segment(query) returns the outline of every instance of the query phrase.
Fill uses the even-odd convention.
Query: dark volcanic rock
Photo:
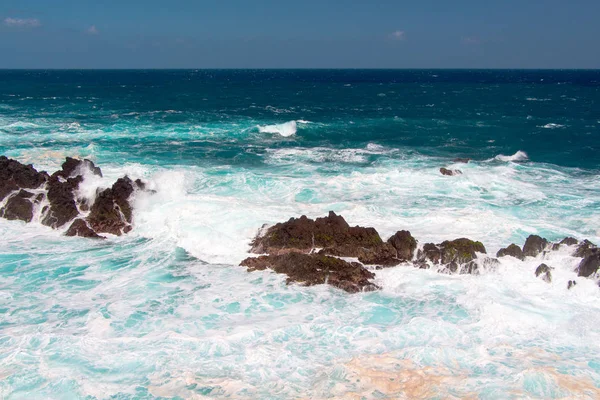
[[[91,238],[104,239],[104,237],[99,235],[91,229],[83,219],[77,218],[71,225],[64,235],[69,236],[78,236],[82,237]]]
[[[18,193],[10,197],[5,206],[0,211],[0,216],[10,220],[21,220],[27,222],[31,222],[33,215],[33,205],[30,200],[34,195],[34,194],[21,189]]]
[[[95,166],[93,162],[87,159],[80,160],[69,157],[67,157],[65,162],[62,165],[62,169],[54,173],[53,175],[61,176],[65,179],[82,175],[84,172],[84,170],[89,170],[95,175],[102,177],[102,173],[100,168]]]
[[[397,250],[393,246],[388,243],[383,243],[383,244],[374,248],[363,248],[359,249],[358,260],[362,263],[368,265],[394,266],[399,264],[405,260],[400,260],[397,256]]]
[[[396,249],[397,253],[397,258],[403,261],[409,261],[413,259],[415,251],[417,246],[417,242],[414,238],[409,231],[399,231],[389,238],[387,242]]]
[[[323,248],[327,254],[349,257],[359,257],[365,249],[375,249],[384,243],[375,229],[356,226],[351,228],[342,216],[338,216],[331,210],[328,216],[314,220],[310,219],[305,216],[298,218],[292,218],[284,223],[279,223],[269,228],[264,235],[258,236],[253,240],[251,252],[256,253],[281,254],[292,251],[308,253],[315,248]]]
[[[452,170],[445,168],[440,168],[440,170],[439,170],[442,175],[451,176],[459,175],[462,174],[462,171],[458,170]]]
[[[551,248],[554,252],[555,251],[559,250],[562,245],[570,246],[575,245],[579,243],[577,239],[571,237],[567,237],[557,243],[553,243]]]
[[[131,231],[132,213],[132,209],[128,199],[138,186],[126,176],[117,180],[110,189],[106,189],[98,194],[96,200],[90,209],[90,213],[87,219],[89,225],[96,233],[110,233],[116,235],[120,235]]]
[[[586,239],[587,240],[585,240],[579,244],[575,251],[574,250],[573,256],[577,257],[581,257],[584,258],[590,255],[595,254],[597,247],[595,244]]]
[[[600,249],[597,249],[586,256],[580,263],[577,269],[578,275],[579,276],[587,277],[591,276],[597,272],[600,266]]]
[[[569,290],[573,287],[577,285],[577,282],[573,280],[569,280],[571,281],[568,281],[568,288]]]
[[[39,172],[31,165],[25,165],[15,160],[9,159],[4,156],[0,156],[0,201],[4,199],[10,192],[17,190],[20,188],[33,189],[37,188],[44,184],[48,178],[48,174],[44,172]]]
[[[536,235],[531,235],[527,238],[523,248],[523,255],[526,256],[535,257],[541,253],[545,249],[548,244],[548,242],[546,239]]]
[[[486,253],[486,250],[482,243],[462,238],[451,241],[445,241],[437,245],[430,243],[425,244],[422,249],[418,252],[416,265],[422,268],[427,268],[427,261],[434,265],[439,265],[444,267],[443,271],[447,272],[478,273],[478,265],[475,261],[477,257],[476,253]]]
[[[46,213],[42,223],[53,228],[57,228],[61,227],[79,215],[73,191],[76,190],[83,179],[81,176],[65,179],[55,173],[50,179],[47,186],[48,190],[47,196],[50,206]]]
[[[553,269],[545,264],[541,264],[536,268],[535,273],[536,277],[538,277],[548,283],[552,282],[552,278],[551,271]]]
[[[565,237],[560,243],[560,244],[569,245],[567,246],[575,245],[579,243],[577,239],[570,237]]]
[[[498,251],[496,255],[498,257],[511,256],[521,260],[524,260],[524,256],[523,252],[520,247],[514,244],[510,244],[507,248],[503,248]]]
[[[315,254],[309,255],[295,252],[279,255],[262,256],[254,258],[248,258],[240,264],[247,267],[249,272],[259,270],[270,269],[278,273],[287,274],[287,284],[294,282],[308,286],[326,283],[351,293],[375,290],[379,288],[368,280],[376,276],[358,263],[349,263],[338,258]]]

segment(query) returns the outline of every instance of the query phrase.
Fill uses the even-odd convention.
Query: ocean
[[[0,399],[551,399],[600,399],[600,290],[596,280],[576,276],[578,261],[567,248],[523,260],[502,256],[496,269],[476,275],[452,275],[406,265],[374,270],[379,291],[350,294],[327,285],[286,285],[286,276],[267,271],[248,272],[240,265],[260,227],[303,215],[313,218],[335,211],[351,224],[376,228],[384,240],[399,230],[409,230],[420,244],[464,237],[483,242],[489,255],[534,233],[554,242],[568,236],[600,244],[600,70],[251,70],[23,71],[1,70],[0,75],[0,154],[52,173],[69,157],[90,158],[105,175],[86,179],[79,190],[92,194],[123,176],[143,179],[154,192],[133,196],[133,231],[101,241],[67,236],[41,224],[38,214],[31,223],[0,220]],[[537,278],[533,272],[542,261],[553,268],[551,284]],[[461,169],[462,175],[443,176],[439,168]],[[457,157],[472,159],[469,163],[454,162]],[[577,286],[567,290],[569,280],[577,280]]]

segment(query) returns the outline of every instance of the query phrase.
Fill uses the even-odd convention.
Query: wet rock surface
[[[600,249],[595,248],[594,251],[588,252],[586,257],[581,261],[577,269],[578,276],[589,277],[596,274],[600,267]]]
[[[298,218],[292,218],[284,223],[279,223],[271,227],[262,235],[256,237],[252,243],[251,253],[262,254],[281,254],[293,251],[308,253],[317,248],[322,248],[326,253],[346,257],[359,257],[364,249],[374,249],[384,244],[382,239],[374,228],[367,228],[358,226],[350,227],[343,217],[336,215],[332,210],[327,217],[312,219],[302,216]]]
[[[84,220],[79,218],[74,221],[66,232],[64,236],[78,236],[88,238],[104,239],[105,237],[99,235],[93,230],[92,230]]]
[[[536,235],[531,235],[527,238],[523,248],[523,256],[535,257],[544,251],[544,249],[548,246],[548,242],[546,239]]]
[[[0,216],[9,220],[19,220],[27,222],[31,222],[33,215],[33,209],[34,205],[31,199],[35,196],[33,193],[21,189],[18,193],[12,195],[8,200],[5,206],[0,211]]]
[[[128,199],[135,190],[146,190],[146,184],[140,180],[133,181],[128,177],[119,178],[110,188],[99,191],[93,204],[87,198],[76,198],[80,183],[90,174],[102,177],[102,170],[89,160],[67,157],[61,168],[50,176],[45,172],[39,172],[30,165],[25,165],[2,156],[0,160],[0,201],[10,196],[0,211],[0,217],[22,220],[26,222],[32,221],[35,206],[47,198],[47,204],[42,208],[41,223],[55,229],[61,228],[72,222],[65,234],[69,236],[79,236],[93,238],[100,238],[99,233],[111,233],[119,236],[132,230],[132,209]],[[37,189],[37,194],[23,189]],[[89,215],[85,217],[79,214],[88,211]]]
[[[110,233],[116,235],[121,235],[129,232],[132,228],[131,224],[132,220],[132,209],[128,199],[134,191],[138,188],[138,184],[126,176],[117,180],[110,189],[106,189],[98,194],[95,202],[92,206],[87,220],[91,228],[98,233]]]
[[[335,257],[318,254],[306,254],[295,252],[285,254],[264,256],[246,259],[240,264],[246,267],[249,272],[260,270],[270,269],[275,272],[287,275],[287,284],[296,283],[308,286],[323,284],[328,284],[351,293],[375,290],[379,288],[369,280],[376,276],[358,263],[350,263]]]
[[[548,283],[551,283],[552,279],[552,275],[551,272],[552,268],[547,265],[543,263],[536,268],[535,273],[536,277],[537,277],[543,280]]]
[[[496,255],[498,257],[511,256],[521,260],[524,260],[525,257],[521,248],[515,244],[512,244],[507,247],[499,250]]]
[[[417,258],[417,263],[420,268],[427,268],[430,264],[434,266],[442,266],[441,272],[455,273],[458,272],[471,274],[479,272],[479,265],[474,261],[478,258],[476,253],[481,253],[486,254],[486,249],[482,243],[465,238],[461,238],[450,241],[445,241],[439,244],[427,243],[423,247],[418,253]]]
[[[9,159],[4,156],[0,156],[0,201],[4,200],[4,198],[12,192],[21,189],[35,189],[45,184],[49,177],[45,171],[39,172],[31,165],[25,165],[15,160]]]

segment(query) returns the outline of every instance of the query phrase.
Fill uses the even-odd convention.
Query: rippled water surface
[[[477,276],[440,274],[406,265],[375,271],[380,291],[351,295],[327,286],[285,285],[285,277],[266,271],[249,273],[239,265],[259,227],[304,214],[315,218],[333,210],[352,224],[375,227],[384,239],[400,229],[408,229],[421,243],[466,237],[482,241],[490,253],[535,233],[554,241],[569,236],[600,243],[600,71],[195,71],[0,71],[0,153],[53,173],[67,156],[88,157],[103,169],[104,178],[88,178],[79,189],[89,194],[124,175],[144,179],[157,194],[138,193],[134,199],[134,229],[129,235],[101,241],[67,237],[40,224],[0,220],[0,399],[25,399],[299,398],[411,399],[600,398],[600,290],[595,279],[578,278],[574,271],[580,260],[571,256],[568,248],[524,261],[503,257],[497,270]],[[554,268],[550,285],[534,276],[534,271],[542,261]],[[463,170],[463,175],[449,177],[440,175],[439,167]],[[453,163],[455,157],[473,158],[469,164]],[[577,287],[567,291],[568,280],[577,280]]]

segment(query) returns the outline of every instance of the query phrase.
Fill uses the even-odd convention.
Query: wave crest
[[[297,121],[293,120],[295,121],[290,121],[285,123],[279,124],[262,126],[258,126],[259,132],[263,133],[267,133],[278,134],[284,137],[287,137],[295,135],[297,131]],[[306,121],[301,121],[304,123]]]
[[[496,160],[506,162],[523,162],[529,160],[528,156],[524,151],[518,150],[515,154],[508,156],[501,154],[498,155],[493,158]]]

